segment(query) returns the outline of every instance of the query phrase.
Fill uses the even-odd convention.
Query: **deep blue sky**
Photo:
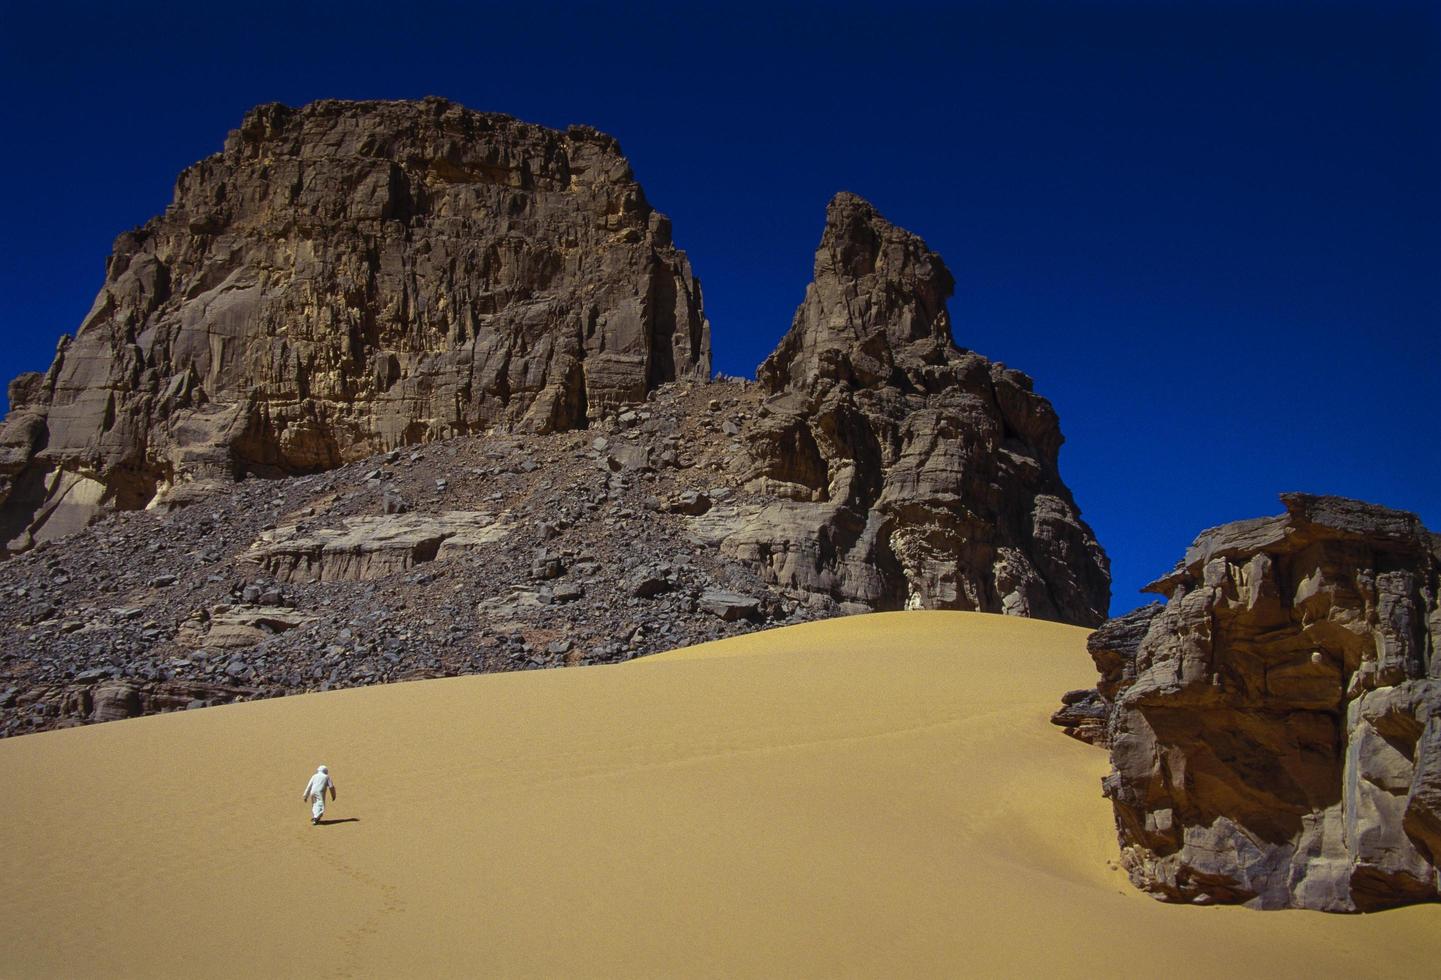
[[[215,151],[252,104],[322,98],[407,98],[435,94],[553,126],[583,121],[618,136],[653,204],[668,214],[704,285],[718,370],[748,376],[784,333],[806,284],[826,202],[837,189],[857,191],[941,252],[959,282],[951,307],[958,343],[1028,372],[1057,407],[1067,437],[1062,472],[1113,561],[1116,613],[1139,605],[1138,586],[1169,568],[1202,527],[1280,510],[1276,493],[1292,489],[1345,494],[1412,510],[1441,531],[1441,454],[1437,450],[1437,383],[1441,360],[1441,17],[1435,4],[1373,2],[876,4],[547,4],[387,5],[29,4],[0,0],[0,187],[1,374],[45,368],[59,333],[73,331],[98,290],[111,240],[164,208],[179,169]]]

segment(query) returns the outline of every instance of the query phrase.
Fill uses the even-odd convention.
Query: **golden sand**
[[[1105,753],[1067,739],[1046,722],[1062,691],[1095,682],[1080,628],[979,614],[916,612],[866,616],[775,630],[621,665],[410,683],[236,705],[0,741],[0,973],[4,976],[628,976],[1418,977],[1441,964],[1441,906],[1351,917],[1166,906],[1134,891],[1117,870],[1109,805],[1098,794]],[[340,790],[326,826],[312,827],[300,790],[320,762],[328,764]]]

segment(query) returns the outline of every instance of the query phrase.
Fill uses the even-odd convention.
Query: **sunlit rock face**
[[[495,428],[540,432],[578,427],[616,405],[639,401],[661,382],[709,376],[709,335],[698,282],[671,240],[669,220],[651,208],[614,139],[584,126],[559,132],[433,98],[418,102],[317,102],[297,110],[273,104],[254,109],[228,138],[223,151],[183,171],[166,212],[116,240],[100,295],[73,339],[63,338],[48,373],[23,375],[10,385],[12,411],[0,429],[0,546],[10,553],[78,529],[105,507],[136,508],[187,479],[323,470],[393,447]]]
[[[1059,475],[1058,454],[1063,440],[1055,412],[1024,374],[954,346],[947,304],[955,283],[940,258],[918,237],[889,223],[866,201],[843,192],[830,203],[810,285],[789,332],[757,372],[769,394],[760,420],[747,431],[747,487],[781,498],[722,536],[721,549],[759,564],[783,587],[822,593],[867,609],[924,608],[981,610],[1093,625],[1104,619],[1109,601],[1109,563]]]
[[[1343,498],[1286,494],[1281,516],[1232,523],[1202,533],[1173,572],[1149,586],[1167,601],[1107,623],[1093,635],[1090,649],[1103,678],[1095,692],[1071,692],[1055,720],[1080,736],[1109,746],[1113,770],[1104,787],[1114,806],[1124,864],[1136,885],[1167,901],[1243,903],[1254,907],[1362,911],[1437,898],[1441,839],[1441,624],[1441,542],[1411,514]]]

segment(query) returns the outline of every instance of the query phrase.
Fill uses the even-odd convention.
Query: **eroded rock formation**
[[[1063,441],[1055,412],[1025,375],[954,345],[946,303],[954,281],[941,260],[920,238],[887,222],[864,199],[843,192],[831,202],[810,285],[789,332],[757,373],[769,394],[760,419],[743,434],[749,453],[746,486],[783,499],[738,518],[718,534],[723,551],[759,564],[782,587],[825,594],[870,609],[913,607],[983,610],[1087,624],[1100,623],[1109,603],[1109,564],[1058,474],[1058,452]]]
[[[0,550],[12,552],[80,528],[104,507],[137,508],[183,480],[319,471],[393,447],[498,427],[540,432],[577,427],[612,405],[640,400],[660,382],[709,375],[709,338],[700,292],[685,255],[671,244],[669,221],[649,206],[614,138],[581,126],[559,132],[429,98],[422,102],[318,102],[297,110],[272,104],[250,112],[219,153],[183,171],[165,214],[117,238],[102,290],[74,338],[63,338],[48,373],[23,375],[10,386],[12,411],[0,431]]]
[[[1104,625],[1092,638],[1091,651],[1103,678],[1095,692],[1072,692],[1055,721],[1109,746],[1113,768],[1103,785],[1114,806],[1124,864],[1136,885],[1165,900],[1343,911],[1369,910],[1437,898],[1441,840],[1441,608],[1441,539],[1424,529],[1415,515],[1346,499],[1288,493],[1284,515],[1235,523],[1203,532],[1174,571],[1148,587],[1168,600]],[[1099,728],[1076,707],[1088,705],[1102,718]]]
[[[47,373],[17,378],[0,448],[0,642],[0,736],[210,703],[452,674],[611,662],[772,625],[873,609],[912,607],[980,609],[1094,625],[1109,601],[1107,562],[1056,472],[1061,437],[1053,410],[1023,375],[953,346],[946,304],[953,281],[936,254],[851,194],[833,201],[805,303],[757,382],[709,378],[709,335],[695,279],[610,138],[583,127],[560,133],[430,99],[419,103],[319,103],[297,110],[271,105],[252,111],[221,153],[182,173],[171,208],[118,242],[96,307]]]
[[[275,581],[366,581],[409,570],[417,564],[453,556],[505,539],[510,527],[504,519],[488,512],[447,511],[435,514],[396,514],[348,518],[342,528],[310,529],[302,523],[289,524],[264,532],[243,558],[262,567]]]

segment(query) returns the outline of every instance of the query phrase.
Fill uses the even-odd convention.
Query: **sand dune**
[[[865,616],[768,632],[617,666],[432,681],[252,703],[0,741],[0,876],[0,974],[7,976],[1042,976],[1426,976],[1441,959],[1441,908],[1428,906],[1359,917],[1168,907],[1134,892],[1117,870],[1109,808],[1098,792],[1105,754],[1066,739],[1046,723],[1060,691],[1094,681],[1082,629],[978,614],[922,612]],[[311,769],[328,763],[340,789],[327,826],[311,827],[299,794]]]

